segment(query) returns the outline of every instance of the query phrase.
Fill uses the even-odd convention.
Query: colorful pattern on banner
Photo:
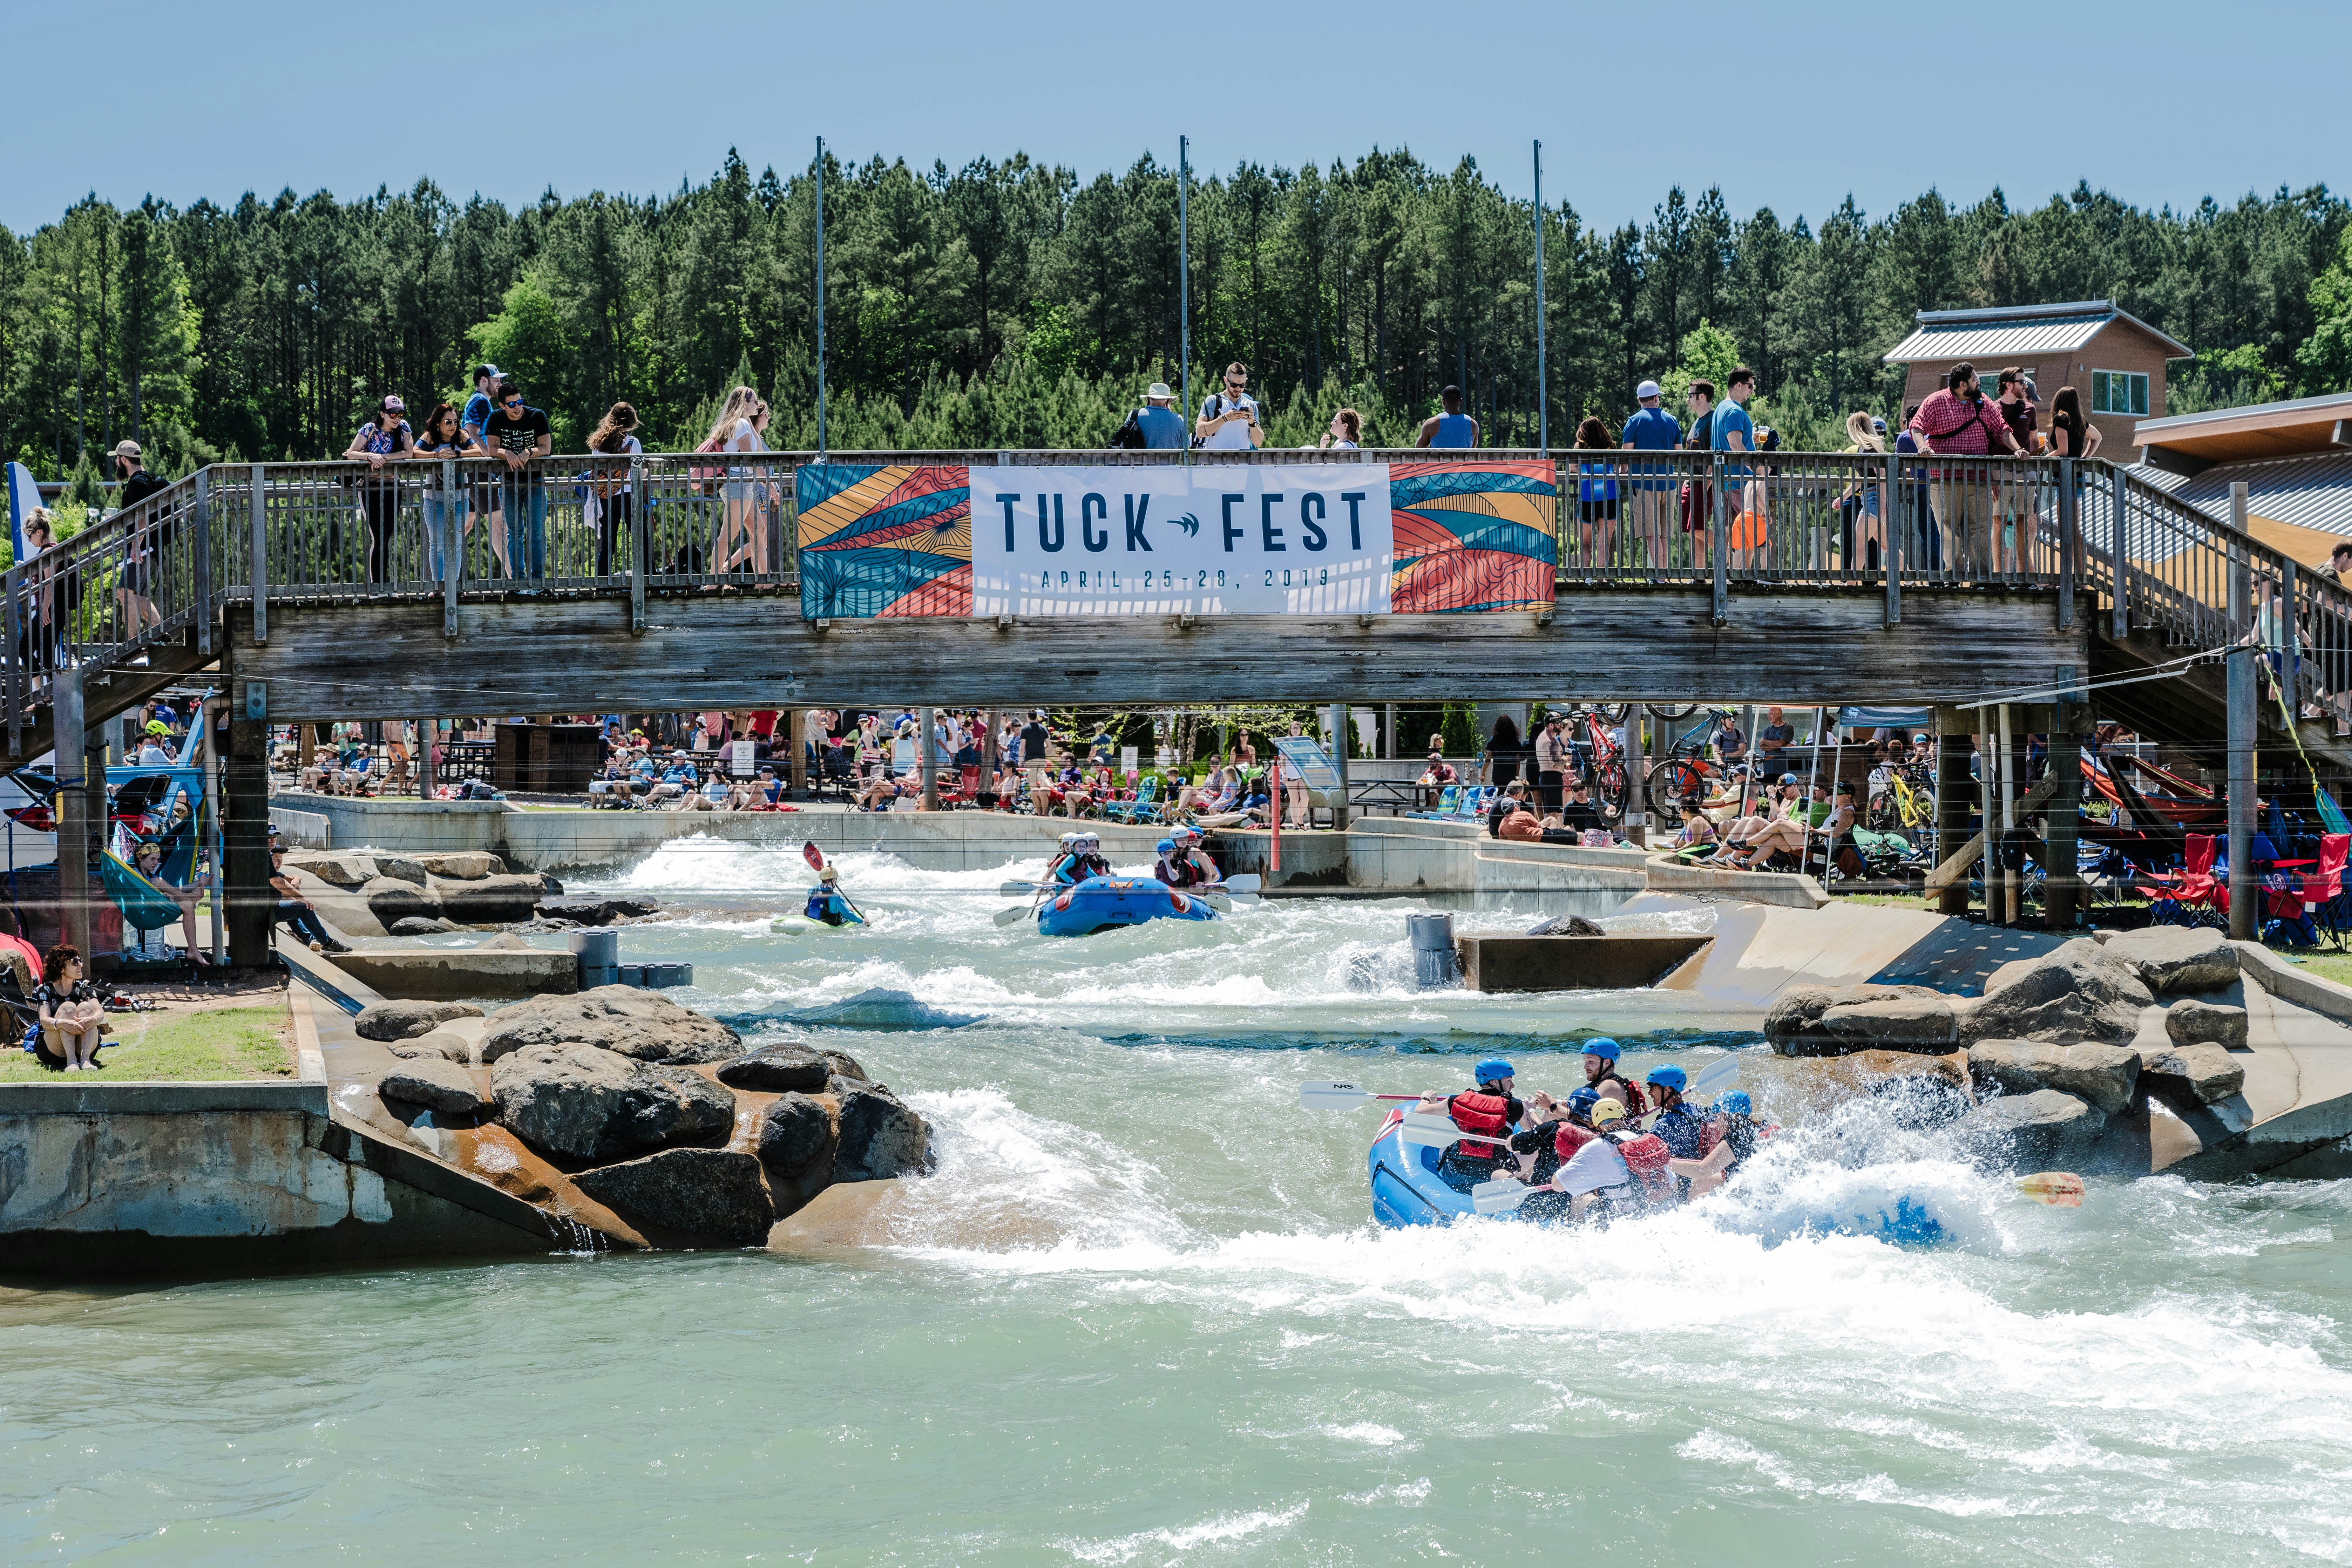
[[[1539,461],[1472,459],[1382,464],[988,467],[830,464],[803,466],[796,476],[803,614],[812,618],[1032,615],[1455,613],[1549,606],[1555,569],[1557,491],[1549,466]]]
[[[1484,462],[1411,462],[1393,465],[1390,486],[1396,552],[1390,606],[1397,613],[1437,613],[1548,608],[1553,601],[1557,560],[1557,485],[1552,465],[1539,460]]]
[[[807,464],[796,471],[803,615],[810,619],[898,616],[968,616],[973,614],[971,518],[966,468],[961,466]]]

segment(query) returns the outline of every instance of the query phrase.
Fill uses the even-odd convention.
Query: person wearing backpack
[[[1257,405],[1245,393],[1249,374],[1246,366],[1236,361],[1227,367],[1221,390],[1205,399],[1193,430],[1200,445],[1206,449],[1252,450],[1263,446],[1264,435]]]
[[[1114,445],[1142,449],[1184,449],[1189,441],[1181,418],[1173,411],[1174,392],[1163,382],[1153,382],[1146,391],[1146,406],[1131,414],[1121,430],[1121,437],[1132,436],[1133,439],[1116,439]]]

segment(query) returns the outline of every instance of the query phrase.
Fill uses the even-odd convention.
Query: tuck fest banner
[[[800,468],[796,486],[803,609],[805,617],[1447,613],[1547,607],[1553,602],[1557,488],[1548,463],[1470,459],[1380,464],[992,467],[826,463]]]

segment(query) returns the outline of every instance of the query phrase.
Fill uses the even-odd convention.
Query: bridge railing
[[[464,598],[540,592],[611,595],[783,589],[796,582],[794,476],[814,452],[547,457],[511,470],[499,459],[215,465],[6,574],[5,699],[13,752],[26,716],[46,704],[59,669],[123,665],[160,643],[190,638],[208,654],[222,604],[250,602],[265,629],[268,604],[440,597],[452,608]],[[2238,559],[2276,580],[2298,632],[2284,659],[2305,696],[2352,689],[2352,596],[2248,535],[2105,462],[1869,454],[1483,450],[1307,451],[972,450],[829,454],[832,461],[1011,468],[1043,466],[1274,466],[1340,462],[1549,461],[1557,485],[1558,580],[1562,587],[1637,583],[1884,587],[1894,608],[1904,588],[1973,584],[2093,591],[2112,631],[2153,630],[2176,645],[2212,649],[2249,635],[2254,618],[2229,610],[2230,563]]]

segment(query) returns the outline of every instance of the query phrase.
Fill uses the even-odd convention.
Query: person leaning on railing
[[[344,455],[344,459],[366,461],[372,475],[360,485],[360,497],[366,521],[365,581],[371,584],[385,583],[391,563],[392,533],[397,516],[397,488],[393,477],[383,472],[386,464],[408,458],[415,447],[404,416],[404,403],[396,394],[383,396],[375,415],[359,427]]]
[[[1952,367],[1948,386],[1927,396],[1909,424],[1922,451],[1932,456],[1986,456],[1997,451],[2023,455],[2016,437],[1996,406],[1984,398],[1974,367],[1966,361]],[[1933,512],[1945,541],[1947,560],[1956,577],[1991,569],[1990,474],[1986,468],[1954,466],[1931,469]]]
[[[545,528],[547,497],[542,476],[528,467],[534,458],[545,458],[551,452],[551,426],[545,412],[526,405],[520,389],[509,380],[501,383],[499,401],[486,424],[484,444],[505,467],[497,486],[499,506],[504,516],[509,545],[509,569],[516,576],[536,580],[545,576]],[[527,525],[518,539],[518,524]]]
[[[444,578],[444,540],[461,540],[467,524],[468,496],[462,485],[445,493],[437,479],[425,489],[424,500],[426,541],[432,578],[437,583]],[[415,436],[414,454],[418,460],[479,458],[486,455],[451,403],[437,402]]]
[[[1643,554],[1638,564],[1644,568],[1665,565],[1670,560],[1668,549],[1679,486],[1673,479],[1652,478],[1631,480],[1625,499],[1624,518]],[[1680,445],[1684,435],[1679,423],[1662,408],[1662,391],[1657,382],[1644,379],[1635,389],[1639,409],[1629,417],[1621,434],[1623,449],[1643,451],[1670,451]],[[1631,471],[1636,475],[1671,472],[1663,463],[1636,464]]]

